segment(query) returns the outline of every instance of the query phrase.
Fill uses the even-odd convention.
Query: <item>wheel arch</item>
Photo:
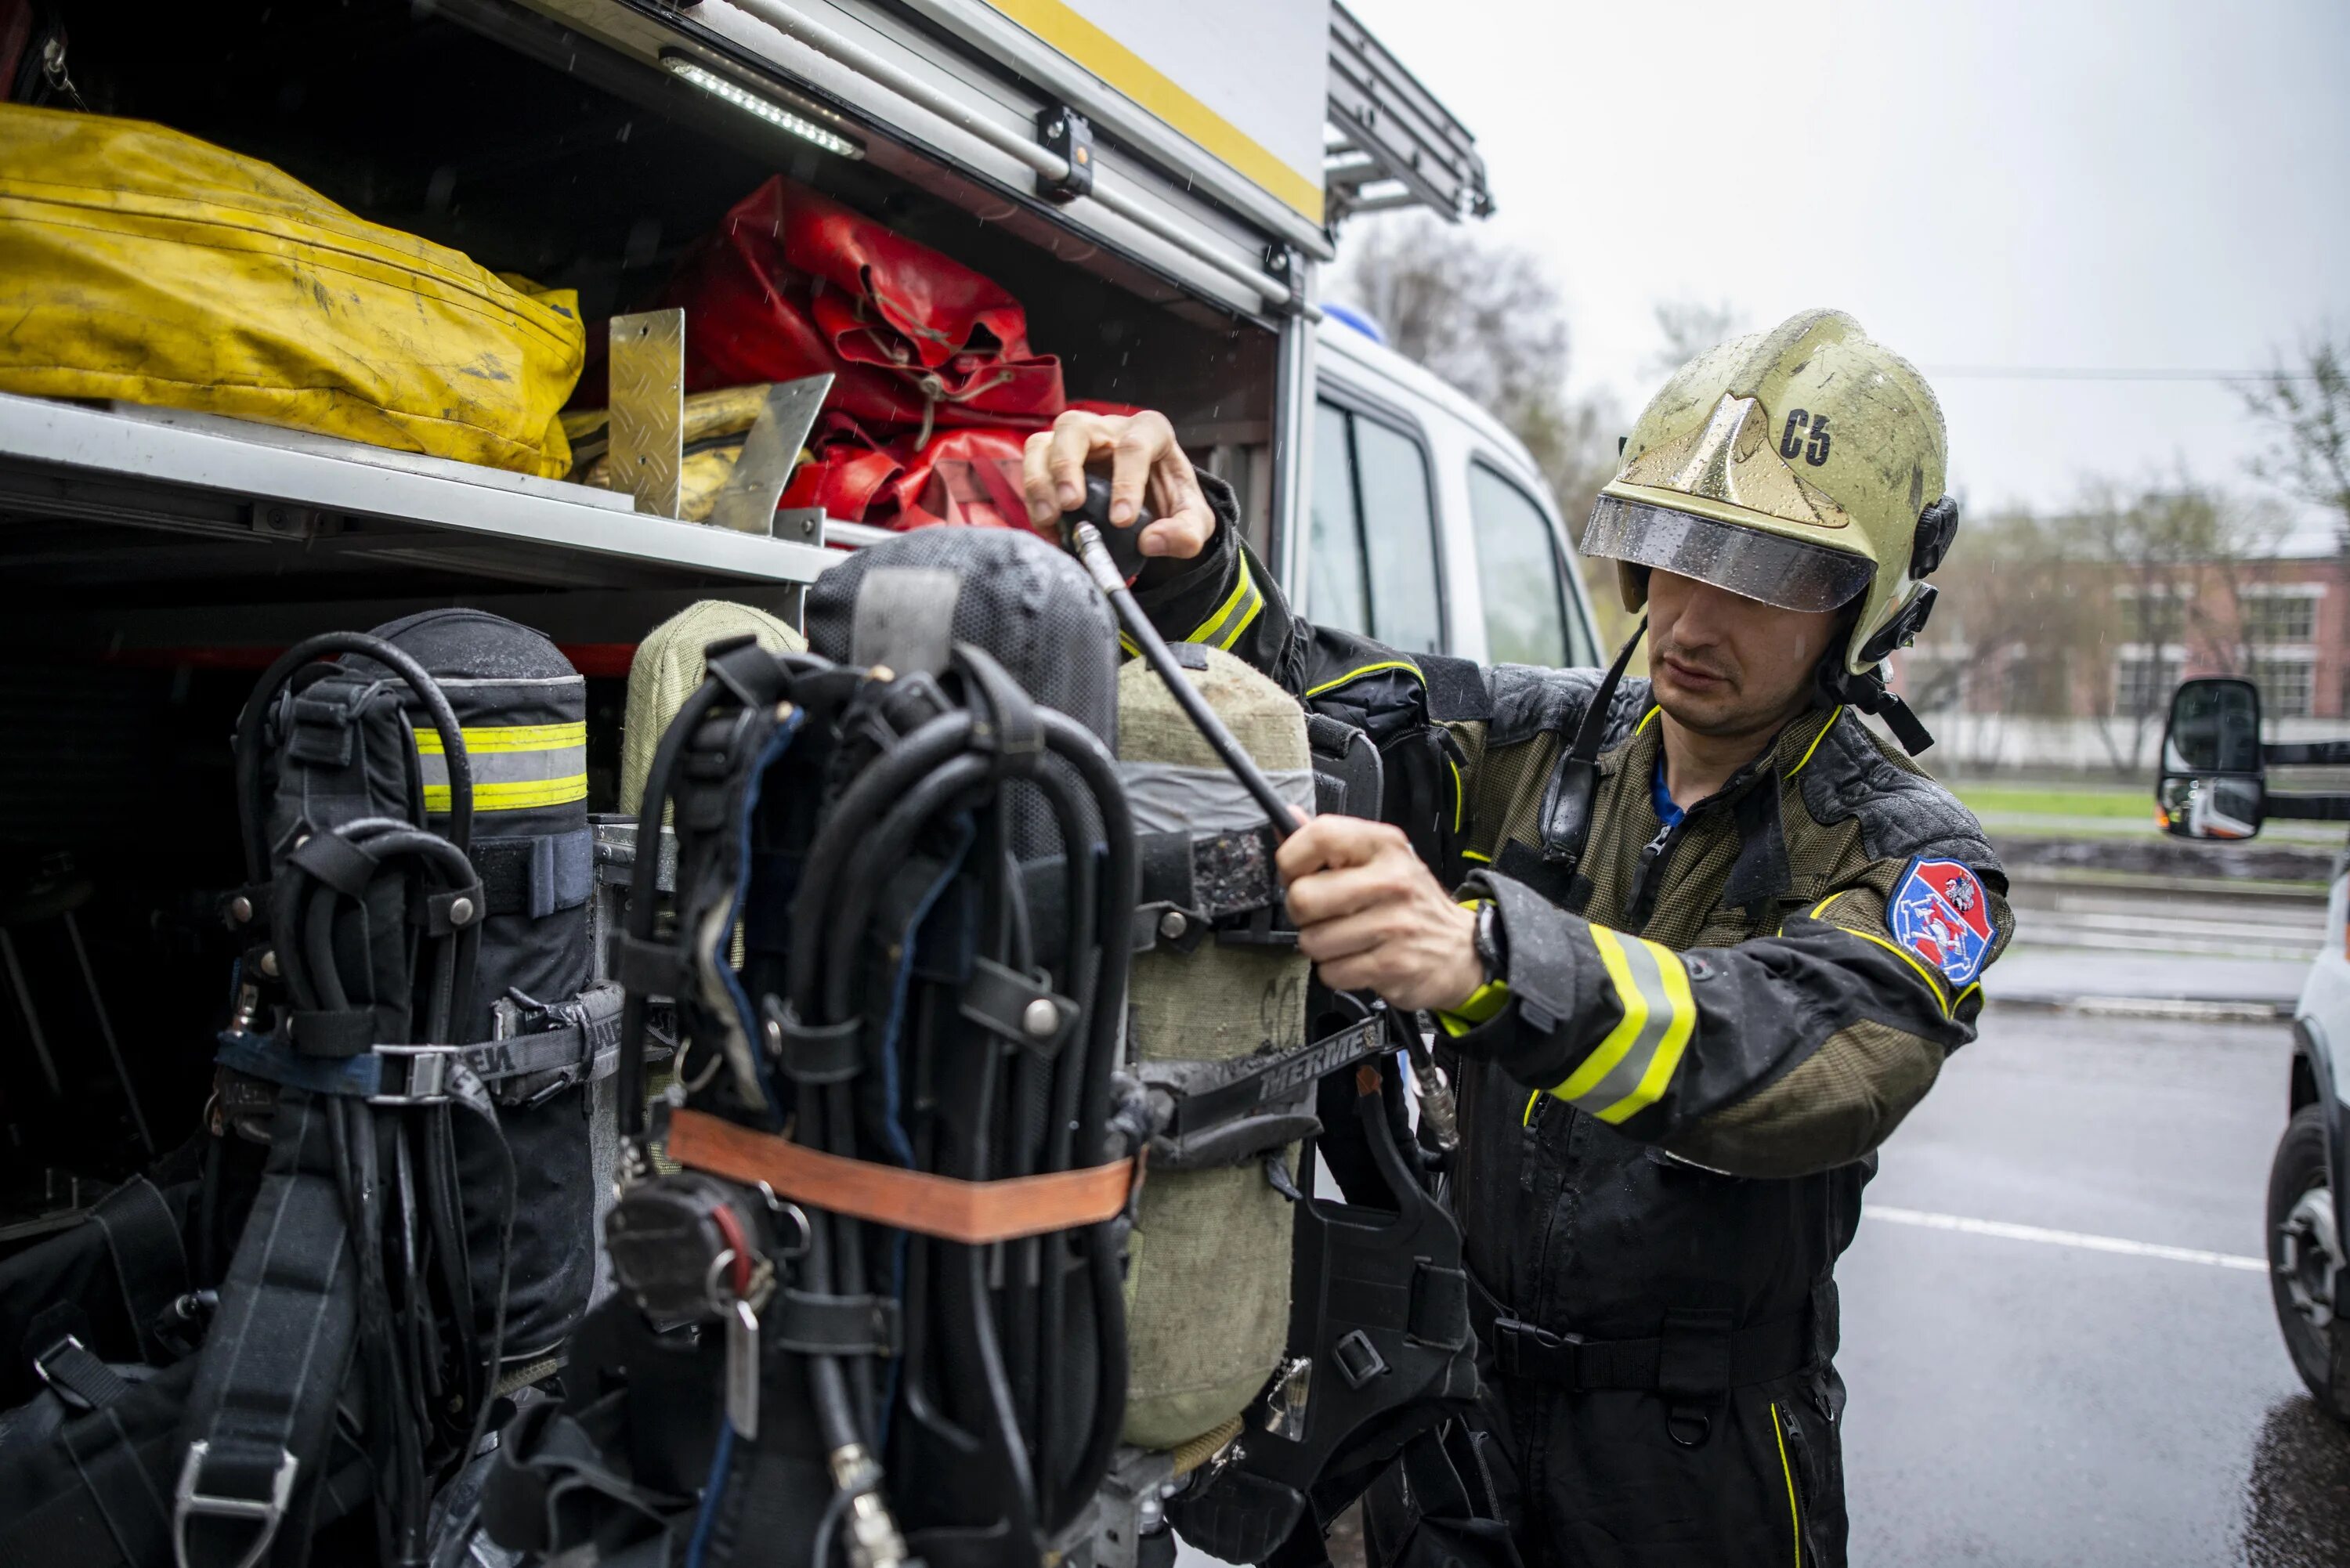
[[[2295,1019],[2293,1025],[2294,1048],[2289,1085],[2289,1114],[2297,1113],[2303,1106],[2314,1104],[2322,1107],[2320,1118],[2325,1133],[2325,1165],[2329,1185],[2335,1197],[2337,1239],[2346,1254],[2350,1254],[2350,1126],[2345,1126],[2345,1107],[2338,1090],[2330,1041],[2322,1025],[2305,1014]]]

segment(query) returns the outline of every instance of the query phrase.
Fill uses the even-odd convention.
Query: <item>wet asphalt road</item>
[[[2256,1568],[2350,1563],[2350,1434],[2318,1414],[2291,1368],[2273,1322],[2266,1274],[2240,1262],[2262,1257],[2266,1168],[2283,1122],[2290,1041],[2284,1026],[2081,1016],[1993,1007],[1977,1041],[1952,1058],[1933,1093],[1886,1146],[1859,1238],[1843,1262],[1846,1443],[1855,1565],[2251,1564]],[[2070,1242],[1930,1228],[1898,1210],[2215,1253],[2203,1262],[2100,1251]],[[2089,992],[2145,990],[2118,960],[2079,950],[2020,948],[2016,954]],[[2208,959],[2171,957],[2179,989],[2194,993]]]
[[[1853,1568],[2338,1568],[2350,1563],[2350,1432],[2326,1420],[2306,1397],[2278,1338],[2262,1256],[2266,1171],[2284,1120],[2290,1037],[2284,1025],[2084,1016],[2002,1005],[1987,1012],[1980,1037],[1952,1058],[1933,1092],[1885,1147],[1858,1239],[1842,1263],[1846,1437]],[[2305,961],[2273,954],[2150,954],[2019,944],[2012,995],[2059,989],[2093,995],[2291,995]],[[2083,1239],[2189,1251],[2198,1261],[2080,1244]],[[1960,1227],[1978,1221],[2043,1234],[2035,1240]],[[2046,939],[2060,929],[2044,916],[2023,928]]]

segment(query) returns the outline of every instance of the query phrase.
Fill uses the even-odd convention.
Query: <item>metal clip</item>
[[[727,1420],[740,1438],[748,1439],[756,1438],[760,1397],[759,1323],[755,1310],[748,1301],[737,1298],[725,1320],[725,1356],[724,1385]]]
[[[388,1069],[393,1062],[407,1062],[403,1083],[398,1087],[388,1086],[366,1098],[369,1104],[393,1106],[437,1104],[450,1099],[449,1084],[459,1048],[452,1045],[410,1045],[379,1044],[372,1049]]]
[[[290,1451],[280,1449],[280,1459],[272,1479],[270,1498],[264,1501],[197,1492],[196,1484],[210,1447],[207,1439],[191,1442],[175,1487],[173,1509],[173,1548],[179,1568],[192,1568],[186,1535],[187,1522],[194,1516],[256,1521],[256,1538],[233,1568],[254,1568],[267,1552],[286,1511],[299,1464]]]

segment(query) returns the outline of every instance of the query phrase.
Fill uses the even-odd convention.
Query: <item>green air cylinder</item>
[[[1124,1438],[1140,1448],[1170,1449],[1238,1417],[1274,1373],[1285,1343],[1290,1304],[1292,1210],[1259,1160],[1194,1171],[1151,1168],[1140,1195],[1128,1282],[1131,1373]],[[1219,1061],[1303,1044],[1309,962],[1289,949],[1221,944],[1210,938],[1187,953],[1165,943],[1134,960],[1128,1016],[1141,1062]],[[1139,659],[1127,662],[1118,680],[1119,762],[1140,830],[1211,833],[1261,825],[1264,815],[1197,732],[1159,679]],[[1311,808],[1312,775],[1305,714],[1297,702],[1273,681],[1223,652],[1188,644],[1176,651],[1195,667],[1183,671],[1285,796]],[[1295,1146],[1282,1155],[1295,1168]]]

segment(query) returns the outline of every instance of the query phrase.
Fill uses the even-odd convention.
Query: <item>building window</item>
[[[2168,652],[2158,655],[2127,652],[2116,659],[2115,711],[2119,717],[2142,717],[2167,711],[2171,691],[2180,680],[2181,660]]]
[[[2314,666],[2307,661],[2255,659],[2252,677],[2261,692],[2262,715],[2271,718],[2308,717],[2312,711]]]
[[[2314,593],[2248,589],[2240,596],[2241,639],[2251,646],[2306,645],[2314,641],[2317,598]]]
[[[2116,585],[2114,591],[2123,635],[2127,640],[2148,643],[2176,643],[2184,639],[2188,608],[2191,597],[2190,589],[2168,586]]]

